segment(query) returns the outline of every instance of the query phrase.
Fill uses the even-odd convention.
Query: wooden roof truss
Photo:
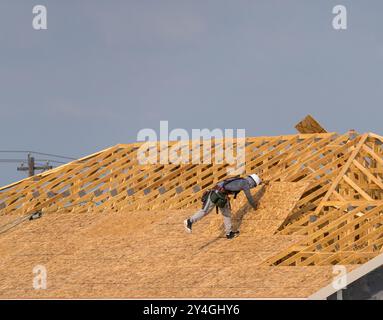
[[[246,138],[246,174],[257,173],[264,178],[273,181],[293,182],[306,181],[308,186],[292,212],[275,233],[282,235],[302,235],[303,239],[265,261],[265,265],[299,266],[364,263],[383,251],[383,137],[370,133],[359,135],[353,131],[343,134],[327,132],[318,132],[282,136]],[[20,181],[0,189],[0,215],[25,215],[41,209],[42,213],[57,212],[105,212],[149,210],[196,208],[203,191],[217,181],[227,177],[227,164],[161,164],[139,165],[136,154],[141,143],[120,144],[38,175]],[[213,141],[212,153],[213,161],[216,154],[216,149],[222,141]],[[202,142],[191,141],[189,145],[190,151],[198,144],[202,147]],[[157,151],[163,146],[157,143]]]

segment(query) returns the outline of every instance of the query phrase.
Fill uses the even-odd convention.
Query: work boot
[[[230,233],[226,234],[226,238],[229,239],[231,239],[235,237],[239,236],[239,231],[234,231],[236,232],[230,231]]]
[[[188,233],[192,233],[192,223],[190,219],[186,219],[185,221],[184,219],[184,225],[185,229]]]

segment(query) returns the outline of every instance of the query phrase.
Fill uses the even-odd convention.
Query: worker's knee
[[[221,211],[222,215],[226,217],[231,217],[231,210],[227,208],[222,208]]]

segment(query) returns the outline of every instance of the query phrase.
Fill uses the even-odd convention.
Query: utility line
[[[35,159],[35,161],[44,162],[50,162],[62,164],[66,164],[66,162],[56,160],[44,159]]]
[[[60,164],[65,164],[69,161],[64,162],[64,160],[76,160],[76,158],[60,155],[55,154],[38,152],[29,150],[0,150],[0,153],[27,153],[27,160],[21,159],[16,159],[12,158],[6,159],[0,159],[0,163],[22,163],[18,168],[17,166],[17,171],[28,171],[28,176],[32,176],[35,175],[36,170],[40,170],[45,171],[53,168],[53,166],[49,164],[52,163]],[[39,155],[46,156],[63,159],[63,161],[52,159],[35,159],[35,155]],[[42,165],[41,162],[46,162]],[[41,164],[37,164],[38,161]]]
[[[21,162],[25,162],[25,159],[0,159],[0,162],[6,162],[13,163],[17,162],[17,163]]]
[[[0,153],[31,153],[35,154],[48,156],[65,159],[72,160],[77,160],[77,158],[60,155],[48,153],[44,153],[35,151],[27,150],[0,150]]]
[[[0,162],[18,163],[22,162],[26,162],[26,160],[24,159],[0,159]],[[66,164],[66,162],[62,161],[46,159],[35,159],[35,161],[44,162],[50,162],[62,164]]]

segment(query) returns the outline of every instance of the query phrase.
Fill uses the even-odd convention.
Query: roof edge
[[[377,268],[383,265],[383,253],[363,264],[359,267],[346,274],[347,280],[347,285],[348,285],[359,279],[365,275],[371,272]],[[310,296],[309,295],[308,299],[313,300],[323,300],[340,290],[339,288],[335,289],[332,282],[330,284],[322,288]]]

